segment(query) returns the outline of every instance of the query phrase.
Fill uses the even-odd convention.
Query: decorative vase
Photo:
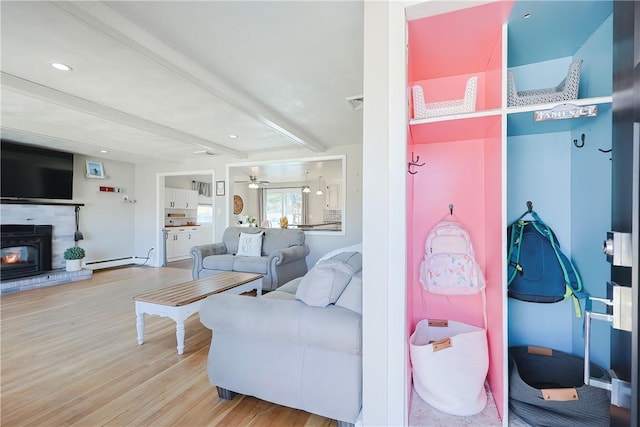
[[[78,271],[82,269],[82,259],[74,259],[70,260],[66,260],[66,270],[67,272],[71,272]]]

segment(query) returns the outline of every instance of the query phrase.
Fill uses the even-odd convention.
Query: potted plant
[[[65,250],[63,256],[66,261],[66,271],[70,272],[82,270],[82,260],[85,256],[85,250],[78,246],[73,246]]]

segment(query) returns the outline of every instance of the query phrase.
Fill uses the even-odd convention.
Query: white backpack
[[[472,244],[468,232],[456,221],[447,218],[436,224],[428,234],[425,244],[425,255],[420,267],[420,281],[426,291],[437,294],[452,295],[468,295],[478,293],[485,289],[485,279],[476,261]]]

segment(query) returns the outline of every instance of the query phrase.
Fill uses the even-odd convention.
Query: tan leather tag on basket
[[[542,395],[544,400],[555,401],[570,401],[579,400],[577,390],[574,388],[557,388],[555,389],[541,389]]]
[[[428,322],[428,326],[439,327],[448,327],[448,320],[438,319],[429,319]]]
[[[432,342],[433,347],[433,351],[434,353],[452,346],[451,339],[452,338],[448,337],[437,341]]]
[[[553,354],[553,350],[549,348],[540,347],[534,346],[528,346],[528,353],[531,354],[541,355],[548,356],[552,356]]]

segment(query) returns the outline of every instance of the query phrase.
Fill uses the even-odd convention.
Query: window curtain
[[[199,195],[210,197],[212,196],[212,192],[211,189],[212,185],[209,183],[194,181],[192,181],[192,190],[197,190]]]
[[[260,224],[266,219],[264,215],[264,201],[265,193],[263,188],[260,188],[256,190],[258,193],[258,217],[260,222],[258,223]]]
[[[302,219],[304,225],[309,224],[309,194],[311,193],[306,193],[302,192],[302,215],[303,213]]]

